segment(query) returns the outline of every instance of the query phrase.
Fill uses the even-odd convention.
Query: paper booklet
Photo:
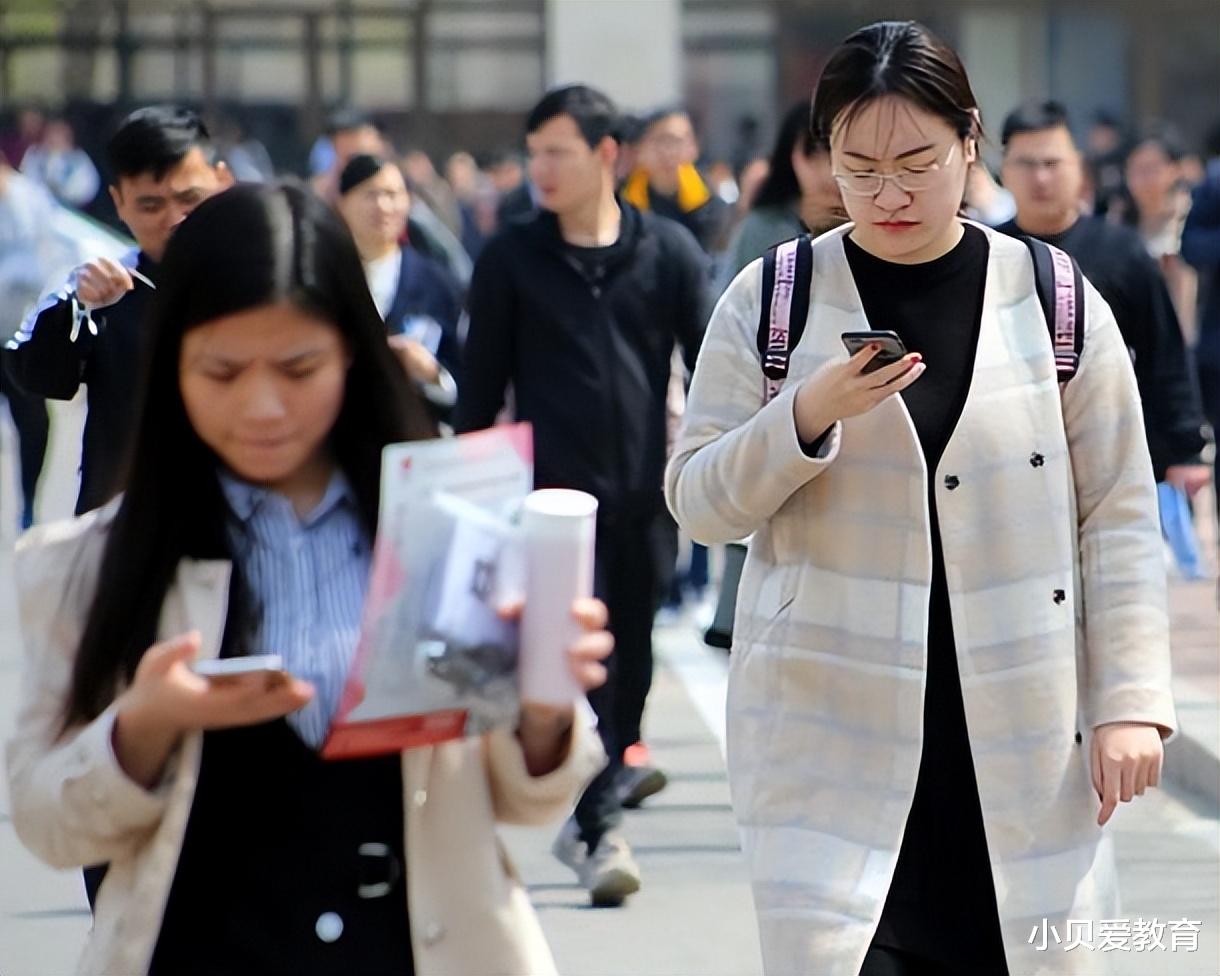
[[[514,521],[533,483],[532,431],[526,423],[446,439],[390,445],[383,453],[379,523],[360,636],[350,673],[321,755],[335,759],[372,756],[481,733],[499,725],[515,724],[518,713],[518,624],[503,620],[496,609],[523,598],[525,567]]]

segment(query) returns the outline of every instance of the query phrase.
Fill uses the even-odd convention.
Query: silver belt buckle
[[[402,869],[398,859],[388,845],[378,842],[365,842],[358,847],[358,855],[362,858],[375,859],[384,861],[386,878],[380,881],[358,884],[357,895],[363,899],[376,899],[390,895],[402,874]]]

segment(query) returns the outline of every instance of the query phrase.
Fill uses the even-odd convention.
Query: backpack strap
[[[1063,250],[1027,235],[1024,239],[1033,260],[1036,288],[1053,344],[1058,380],[1061,386],[1071,380],[1078,368],[1084,340],[1084,318],[1085,306],[1082,274],[1076,262]]]
[[[812,244],[808,234],[770,247],[763,256],[762,300],[757,335],[757,345],[764,378],[764,404],[771,401],[779,393],[788,374],[791,354],[803,334],[809,309],[812,267]]]

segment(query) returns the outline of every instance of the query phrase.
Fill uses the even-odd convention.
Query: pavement
[[[1207,489],[1195,501],[1201,549],[1209,563],[1212,578],[1193,582],[1171,577],[1170,586],[1174,694],[1180,728],[1179,735],[1168,744],[1166,752],[1166,774],[1183,787],[1207,798],[1215,809],[1220,809],[1220,612],[1217,608],[1220,594],[1216,579],[1220,550],[1215,514],[1216,508],[1212,489]]]
[[[723,708],[728,656],[703,645],[691,619],[657,630],[658,670],[646,720],[646,734],[656,762],[669,773],[671,786],[626,817],[624,829],[643,871],[643,889],[621,909],[592,909],[573,874],[549,855],[553,830],[512,828],[503,832],[565,976],[759,976],[761,968],[751,897],[730,806],[723,757]],[[1124,918],[1199,921],[1198,949],[1152,954],[1129,951],[1097,952],[1097,971],[1124,976],[1218,976],[1220,970],[1220,802],[1209,787],[1218,773],[1216,583],[1174,583],[1175,685],[1184,732],[1169,747],[1165,786],[1117,810],[1110,827],[1118,853]],[[10,825],[8,796],[0,781],[0,976],[65,976],[70,973],[90,923],[77,871],[53,872],[35,861],[19,844]],[[0,736],[10,729],[17,695],[20,650],[12,594],[10,557],[15,513],[11,430],[5,430],[0,457]],[[70,470],[78,438],[79,408],[57,409],[54,454],[40,508],[44,519],[70,511],[74,489]]]

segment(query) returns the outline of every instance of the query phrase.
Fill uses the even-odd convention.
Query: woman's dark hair
[[[968,136],[982,138],[977,102],[965,70],[956,52],[920,23],[888,21],[876,23],[855,31],[832,53],[815,89],[812,114],[813,133],[828,142],[834,123],[848,124],[869,104],[879,98],[892,95],[904,97],[925,110],[944,119],[962,139]]]
[[[799,147],[801,154],[807,157],[827,148],[825,141],[815,138],[811,126],[809,103],[803,102],[792,107],[784,117],[769,160],[768,174],[757,193],[751,208],[788,206],[801,197],[801,189],[792,162],[793,151]]]
[[[64,727],[98,716],[133,675],[145,650],[154,642],[161,608],[179,563],[185,559],[232,559],[225,526],[226,506],[217,475],[219,460],[190,426],[180,390],[179,359],[184,333],[217,318],[285,300],[333,324],[343,336],[350,359],[342,407],[330,436],[330,450],[354,490],[362,520],[372,534],[377,524],[381,451],[387,444],[430,436],[433,432],[424,407],[389,348],[383,323],[370,296],[355,244],[337,216],[305,190],[295,184],[239,185],[204,202],[179,226],[166,249],[147,332],[140,408],[121,503],[107,534],[97,587],[77,653]],[[236,577],[232,586],[224,640],[226,653],[248,629],[244,590]]]

